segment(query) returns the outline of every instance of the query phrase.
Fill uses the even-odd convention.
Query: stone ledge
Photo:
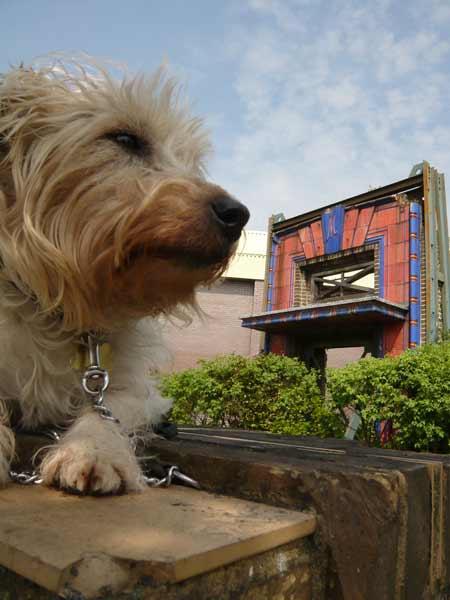
[[[180,429],[179,439],[172,441],[153,439],[151,451],[167,462],[179,464],[182,470],[199,480],[207,490],[280,506],[302,510],[313,508],[317,514],[318,529],[314,539],[318,549],[329,561],[325,577],[328,581],[336,576],[338,590],[335,597],[326,592],[316,598],[355,600],[442,600],[450,596],[450,456],[368,449],[358,443],[341,440],[305,438],[254,432],[185,427]]]
[[[115,593],[107,588],[102,590],[98,600],[253,600],[312,600],[311,561],[311,545],[307,537],[284,546],[239,561],[218,569],[176,584],[159,584],[144,576],[131,589]],[[0,600],[59,600],[61,596],[48,591],[0,566]],[[63,597],[67,600],[84,600],[84,596],[77,592],[66,590]]]
[[[306,540],[313,565],[311,572],[311,597],[315,600],[442,600],[450,598],[450,456],[368,449],[353,441],[296,437],[254,432],[185,427],[174,441],[155,438],[145,453],[157,454],[163,461],[178,464],[184,472],[200,481],[204,490],[296,510],[313,510],[317,515],[317,532]],[[19,452],[24,459],[48,441],[19,437]],[[244,591],[235,590],[229,599],[247,598]],[[197,599],[228,598],[219,594],[202,596],[200,591]],[[201,588],[198,577],[191,580],[193,593]],[[227,568],[236,567],[241,561]]]
[[[40,486],[12,485],[0,491],[0,564],[50,591],[69,597],[97,598],[106,587],[111,595],[133,587],[145,576],[155,586],[183,581],[300,539],[314,532],[316,524],[315,515],[277,508],[174,486],[169,488],[149,489],[140,494],[98,498],[74,496]]]

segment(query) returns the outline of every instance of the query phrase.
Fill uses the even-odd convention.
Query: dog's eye
[[[117,131],[108,133],[105,137],[109,139],[129,152],[141,156],[149,153],[149,145],[147,141],[134,134],[130,132],[124,131]]]

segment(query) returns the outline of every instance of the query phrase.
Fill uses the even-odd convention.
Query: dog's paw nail
[[[91,452],[75,451],[69,448],[61,448],[52,452],[44,459],[41,470],[44,481],[47,485],[53,485],[76,493],[97,495],[119,493],[125,490],[141,490],[141,474],[134,457],[124,456],[116,457],[110,461],[103,456],[98,456],[95,451]]]

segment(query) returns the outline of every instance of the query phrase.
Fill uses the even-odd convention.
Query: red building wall
[[[378,296],[388,301],[408,305],[409,297],[409,205],[394,199],[376,205],[346,209],[341,205],[341,213],[332,214],[334,209],[329,209],[326,220],[321,216],[309,223],[287,232],[281,232],[275,240],[271,277],[271,302],[269,310],[281,310],[293,307],[296,262],[328,254],[331,248],[335,251],[348,250],[370,244],[378,244],[379,264],[375,266],[378,271],[379,285]],[[384,353],[398,354],[409,346],[409,321],[385,325],[382,344]],[[270,349],[279,352],[284,350],[283,336],[272,336]]]

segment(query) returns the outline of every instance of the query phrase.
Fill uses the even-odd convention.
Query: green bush
[[[342,369],[329,369],[327,379],[328,391],[337,409],[343,412],[346,407],[351,406],[361,413],[362,423],[358,432],[359,436],[372,446],[378,444],[375,428],[376,420],[391,419],[393,427],[393,435],[390,445],[396,448],[437,452],[447,452],[449,448],[450,426],[450,343],[446,341],[438,344],[429,344],[414,350],[408,350],[399,356],[380,359],[370,358],[363,359]]]
[[[274,354],[267,354],[252,358],[236,355],[224,356],[211,360],[201,360],[198,367],[164,376],[161,385],[163,394],[175,400],[170,418],[181,424],[207,425],[259,430],[296,435],[333,436],[342,435],[342,423],[335,410],[331,410],[321,395],[315,371],[309,371],[304,364],[296,359]]]
[[[438,452],[448,452],[450,444],[450,341],[440,343],[426,345],[414,350],[409,350],[398,356],[381,359],[366,358],[341,369],[327,369],[327,400],[321,395],[315,371],[308,371],[304,364],[296,359],[272,354],[261,355],[253,359],[235,355],[200,361],[199,367],[165,376],[162,381],[162,393],[175,399],[171,417],[177,423],[250,429],[297,435],[342,436],[349,407],[358,411],[363,419],[356,436],[370,445],[380,445],[375,425],[379,421],[391,420],[394,433],[388,446],[401,449]]]

